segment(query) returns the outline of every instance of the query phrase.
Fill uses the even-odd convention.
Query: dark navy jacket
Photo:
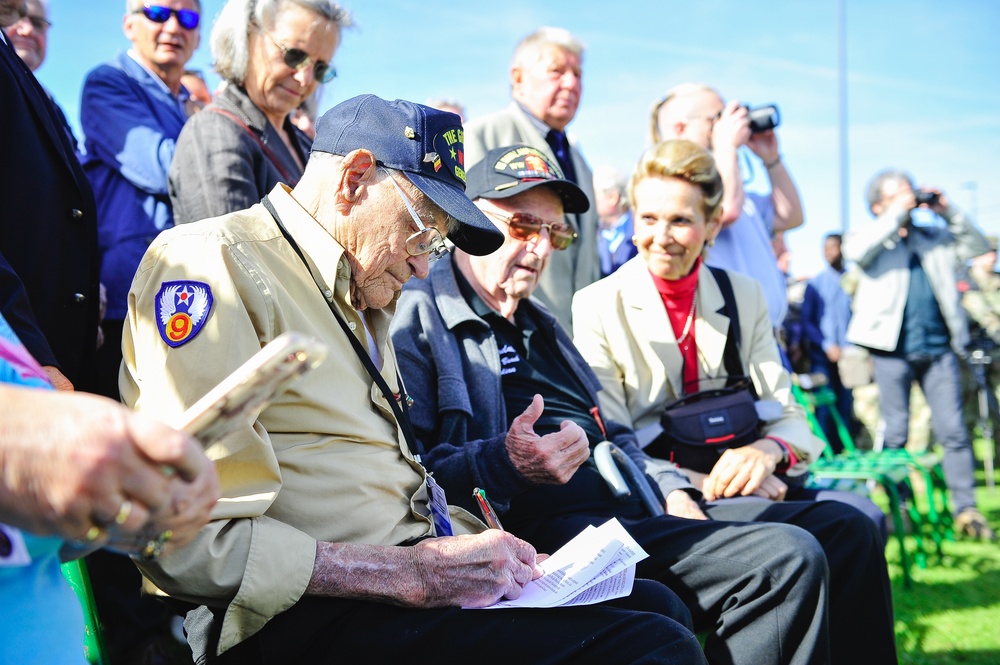
[[[96,348],[99,298],[99,263],[96,238],[96,212],[93,192],[51,102],[31,72],[6,42],[0,42],[0,125],[6,129],[0,154],[0,200],[4,204],[0,218],[0,252],[23,284],[38,330],[26,332],[22,324],[32,312],[14,315],[6,308],[2,312],[30,352],[42,364],[55,364],[79,388],[86,388]],[[15,283],[16,279],[1,268],[5,283]],[[5,305],[23,304],[23,298],[5,299]],[[39,329],[45,340],[36,334]]]
[[[542,490],[548,495],[548,504],[562,503],[566,510],[583,511],[595,507],[587,502],[606,505],[611,494],[602,486],[586,485],[596,490],[587,497],[570,496],[571,486],[534,487],[516,471],[506,452],[507,416],[502,392],[499,353],[494,335],[488,324],[474,313],[458,289],[451,256],[434,263],[428,279],[408,281],[398,302],[391,329],[398,364],[408,394],[415,400],[409,412],[417,437],[427,452],[423,462],[448,493],[449,502],[476,511],[471,499],[473,487],[485,488],[497,512],[506,512],[517,495]],[[534,299],[520,301],[519,308],[529,308],[542,327],[552,334],[566,361],[587,388],[590,399],[596,405],[600,383],[553,315]],[[638,446],[632,431],[614,422],[606,421],[608,439],[623,449],[643,469],[649,459]],[[656,480],[663,491],[691,487],[684,477],[673,471],[657,469]],[[581,467],[573,480],[593,470]]]

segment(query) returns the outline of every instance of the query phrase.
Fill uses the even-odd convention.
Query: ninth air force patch
[[[179,347],[194,338],[202,328],[212,307],[213,299],[210,287],[203,282],[191,281],[170,281],[162,283],[155,300],[157,327],[163,340],[171,347]]]

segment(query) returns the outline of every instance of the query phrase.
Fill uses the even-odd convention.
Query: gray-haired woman
[[[302,174],[312,141],[291,123],[289,114],[314,92],[319,84],[331,81],[336,76],[331,61],[340,42],[342,29],[351,25],[349,13],[332,0],[228,0],[219,15],[211,33],[211,47],[216,69],[226,82],[211,104],[187,122],[179,138],[169,177],[169,191],[176,223],[186,223],[250,207],[281,181],[292,187]]]

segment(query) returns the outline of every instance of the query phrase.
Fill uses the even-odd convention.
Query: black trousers
[[[694,665],[706,663],[704,654],[690,629],[690,615],[678,598],[663,585],[646,580],[637,580],[632,596],[598,605],[549,609],[464,610],[458,608],[417,610],[370,602],[308,597],[274,618],[260,631],[218,657],[199,657],[196,662],[243,665],[325,663],[369,663],[373,664],[430,663],[441,664],[495,663],[502,664],[636,663]],[[198,623],[199,609],[190,615],[186,626]]]
[[[836,502],[771,502],[749,499],[706,506],[711,522],[670,517],[618,519],[651,557],[638,564],[638,575],[662,582],[678,594],[692,612],[696,631],[710,631],[704,650],[711,664],[777,665],[781,663],[896,664],[891,592],[881,539],[872,520],[853,507]],[[553,551],[589,524],[601,524],[610,514],[569,515],[545,522],[520,535],[542,551]]]

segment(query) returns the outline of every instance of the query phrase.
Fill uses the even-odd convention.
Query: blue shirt
[[[833,346],[844,347],[849,345],[846,336],[847,328],[851,318],[851,302],[850,297],[844,290],[841,284],[842,273],[829,266],[809,281],[809,285],[815,290],[815,294],[822,303],[821,314],[817,319],[818,327],[818,336],[814,333],[810,335],[811,339],[825,350]],[[805,317],[805,304],[803,314]]]
[[[71,588],[61,574],[59,552],[62,542],[60,538],[36,536],[0,523],[0,643],[0,662],[24,664],[34,663],[85,664],[83,645],[84,627],[81,607]],[[27,352],[5,320],[0,315],[0,382],[45,389],[51,386],[42,369]]]
[[[633,213],[627,210],[610,228],[599,230],[597,240],[598,252],[600,260],[602,276],[608,276],[637,254],[637,249],[632,239],[634,232]]]
[[[89,72],[84,84],[81,103],[81,122],[86,137],[83,164],[94,190],[98,209],[98,242],[102,258],[101,279],[107,289],[107,319],[123,321],[127,313],[127,295],[133,276],[146,249],[159,232],[174,225],[173,215],[167,189],[169,168],[173,158],[177,138],[186,120],[184,102],[189,96],[183,87],[176,98],[161,80],[126,52]]]
[[[709,249],[707,260],[708,265],[748,275],[761,283],[767,302],[769,317],[773,327],[780,327],[787,313],[788,305],[785,278],[778,267],[770,239],[774,210],[771,192],[764,194],[746,190],[741,217],[737,221],[724,227],[717,237],[714,246]]]

